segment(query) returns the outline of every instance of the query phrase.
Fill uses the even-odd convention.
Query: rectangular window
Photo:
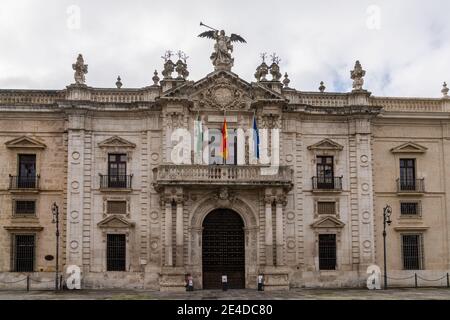
[[[108,154],[108,188],[127,188],[127,158],[126,154]]]
[[[17,184],[18,188],[36,188],[36,155],[32,154],[20,154],[18,157],[18,177]]]
[[[321,201],[317,202],[317,213],[320,214],[331,215],[335,215],[336,213],[336,203],[334,202],[324,202]]]
[[[127,212],[127,202],[125,201],[107,201],[107,214],[126,214]]]
[[[412,191],[416,190],[416,160],[414,159],[400,159],[400,190],[407,191]]]
[[[33,200],[15,200],[14,210],[14,214],[17,215],[27,215],[32,216],[36,214],[36,205],[35,207],[36,202]]]
[[[317,156],[317,168],[316,166],[317,172],[317,189],[334,189],[334,173],[333,156]]]
[[[403,268],[406,270],[418,270],[423,269],[423,240],[421,234],[408,234],[406,235],[402,235],[402,248]]]
[[[319,237],[319,270],[336,270],[336,234],[320,234]]]
[[[421,215],[421,206],[419,201],[411,201],[406,202],[401,202],[400,204],[400,208],[401,216],[406,217],[420,217]]]
[[[107,234],[107,271],[126,271],[126,239],[124,234]]]
[[[13,272],[34,272],[35,248],[35,235],[13,235],[13,255],[12,253],[13,260]]]

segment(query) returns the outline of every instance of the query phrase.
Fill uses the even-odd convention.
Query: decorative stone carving
[[[231,34],[230,38],[226,35],[224,30],[213,30],[207,31],[200,34],[199,37],[206,37],[215,40],[214,51],[211,55],[210,58],[216,70],[222,69],[225,70],[231,70],[234,63],[234,60],[231,55],[231,52],[233,52],[233,46],[230,42],[240,42],[244,43],[246,42],[243,38],[236,34]]]
[[[7,148],[26,148],[41,149],[45,149],[46,145],[43,143],[33,138],[26,136],[22,136],[8,141],[5,144]]]
[[[356,61],[355,65],[354,70],[351,71],[351,78],[353,81],[353,87],[354,91],[364,90],[363,89],[364,80],[363,77],[365,76],[366,72],[367,71],[363,70],[361,65],[359,61]]]
[[[88,65],[84,64],[84,60],[82,54],[79,54],[77,58],[77,59],[76,63],[72,64],[72,67],[75,72],[74,75],[75,83],[78,84],[85,84],[85,76],[88,72]]]
[[[245,97],[245,93],[240,89],[233,85],[228,78],[222,77],[217,80],[217,84],[213,87],[209,88],[201,94],[199,104],[202,105],[208,105],[214,108],[216,108],[222,111],[226,111],[232,108],[235,109],[245,109],[247,105]]]
[[[266,77],[269,71],[269,68],[267,64],[265,63],[266,53],[261,53],[262,63],[258,66],[254,75],[258,82],[263,81],[267,81]]]
[[[171,56],[174,54],[169,50],[161,57],[163,58],[165,62],[164,64],[164,68],[162,72],[164,79],[171,79],[172,77],[172,73],[173,73],[175,69],[175,65],[171,59]]]
[[[268,115],[263,115],[262,118],[262,128],[273,129],[277,128],[281,128],[281,119],[279,115],[275,115],[272,114]]]
[[[183,52],[179,50],[177,54],[179,58],[176,64],[176,68],[175,70],[178,74],[177,80],[178,79],[185,79],[188,77],[189,73],[187,69],[187,63],[186,63],[188,56]]]
[[[281,60],[274,52],[271,56],[272,59],[272,63],[270,67],[270,72],[272,76],[272,81],[277,81],[277,82],[281,79],[282,75],[280,72],[280,69],[279,64],[281,61]]]

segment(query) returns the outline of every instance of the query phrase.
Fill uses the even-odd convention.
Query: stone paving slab
[[[16,290],[6,291],[4,290],[0,291],[0,300],[265,300],[269,299],[274,300],[450,300],[450,288],[406,288],[404,289],[394,289],[374,291],[370,291],[366,289],[291,289],[290,291],[270,292],[260,292],[253,290],[230,290],[225,292],[218,290],[200,290],[192,292],[186,292],[172,293],[156,291],[132,290],[94,290],[64,291],[56,293],[52,291],[31,291],[29,292]]]

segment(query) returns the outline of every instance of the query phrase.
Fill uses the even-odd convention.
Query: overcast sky
[[[254,70],[260,62],[260,52],[276,52],[281,59],[281,71],[289,74],[291,86],[304,91],[317,91],[320,81],[324,81],[328,91],[349,91],[352,84],[349,73],[358,58],[366,71],[365,87],[375,95],[441,97],[442,81],[450,81],[450,0],[330,1],[213,1],[135,1],[0,0],[0,88],[49,89],[61,89],[73,82],[72,64],[78,53],[82,53],[89,68],[87,85],[99,87],[113,87],[119,73],[125,87],[143,87],[151,84],[154,68],[161,72],[163,61],[161,57],[165,50],[184,50],[189,57],[188,64],[191,80],[198,80],[214,69],[209,59],[213,46],[213,40],[196,37],[204,29],[199,26],[200,21],[216,28],[225,29],[227,33],[238,33],[247,40],[247,44],[234,44],[235,65],[233,71],[247,81],[254,81]]]

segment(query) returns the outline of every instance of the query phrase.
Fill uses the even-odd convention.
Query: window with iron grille
[[[422,234],[407,234],[402,236],[402,248],[403,268],[406,270],[418,270],[423,269],[423,238]]]
[[[320,234],[319,237],[319,270],[336,270],[336,234]]]
[[[336,214],[336,203],[334,202],[330,202],[320,201],[318,202],[317,203],[317,213],[320,214],[332,215]]]
[[[419,201],[410,201],[406,202],[401,202],[400,205],[400,211],[402,216],[405,217],[417,217],[421,216],[421,205]]]
[[[107,213],[110,214],[126,214],[127,212],[127,202],[125,201],[107,201]]]
[[[14,214],[17,215],[27,215],[32,216],[36,214],[36,202],[33,200],[15,200],[14,205]]]
[[[107,271],[125,271],[126,267],[126,238],[124,234],[107,234]]]
[[[12,254],[13,260],[13,264],[12,268],[14,272],[34,272],[35,250],[35,235],[20,235],[13,235],[13,244],[12,248],[13,252]]]

